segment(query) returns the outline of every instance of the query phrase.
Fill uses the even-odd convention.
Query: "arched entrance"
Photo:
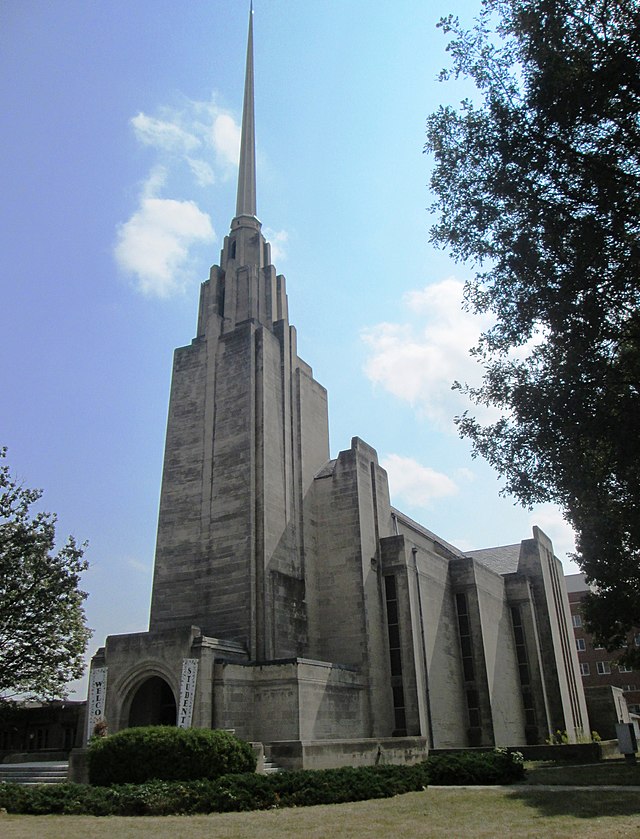
[[[145,680],[137,690],[132,700],[129,715],[129,727],[152,725],[176,725],[177,713],[176,701],[172,689],[164,679],[158,676],[152,676]]]

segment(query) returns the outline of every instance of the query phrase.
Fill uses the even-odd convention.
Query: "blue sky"
[[[0,443],[9,446],[9,463],[26,485],[45,489],[44,507],[59,514],[59,534],[90,540],[87,612],[93,653],[108,634],[144,630],[147,623],[172,353],[194,337],[199,285],[218,256],[235,207],[235,182],[248,10],[244,0],[168,1],[5,0],[0,6],[0,162],[2,289]],[[466,353],[483,323],[460,312],[461,285],[469,271],[429,245],[429,159],[422,153],[426,116],[441,104],[457,102],[467,92],[462,85],[435,81],[446,61],[446,40],[435,23],[450,11],[470,22],[480,3],[471,1],[255,0],[256,129],[258,152],[258,214],[272,246],[277,271],[286,275],[291,319],[298,329],[300,353],[329,393],[332,456],[358,435],[375,447],[389,471],[393,503],[462,550],[512,543],[528,537],[535,522],[553,538],[559,556],[572,547],[570,533],[555,507],[526,512],[498,494],[501,485],[488,465],[471,459],[469,444],[458,439],[451,418],[466,407],[450,389],[451,380],[478,377]]]

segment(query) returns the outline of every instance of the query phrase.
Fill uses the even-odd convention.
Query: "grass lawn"
[[[402,795],[395,798],[339,805],[321,806],[260,812],[183,817],[143,817],[139,818],[67,816],[26,816],[0,815],[0,835],[5,839],[123,839],[199,839],[204,836],[219,839],[277,839],[281,837],[303,837],[309,839],[364,837],[379,839],[425,837],[485,837],[489,839],[523,837],[585,837],[640,837],[640,797],[636,792],[578,791],[568,792],[532,789],[523,790],[493,789],[458,790],[440,789]]]

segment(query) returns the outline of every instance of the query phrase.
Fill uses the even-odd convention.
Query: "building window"
[[[605,661],[598,661],[597,664],[597,670],[598,674],[603,675],[610,674],[611,671],[609,662]]]
[[[525,718],[525,724],[528,729],[535,729],[537,725],[537,720],[532,690],[530,685],[531,681],[524,629],[522,621],[520,607],[511,607],[511,613],[515,644],[516,656],[518,667]]]
[[[593,649],[596,650],[602,650],[605,648],[601,645],[595,644],[593,644]]]
[[[384,577],[385,585],[385,595],[387,611],[387,621],[389,645],[390,665],[395,727],[394,734],[406,734],[406,723],[405,702],[402,678],[402,666],[399,615],[396,587],[396,580],[394,576],[390,575]]]
[[[465,681],[471,681],[475,680],[472,642],[467,599],[465,594],[456,594],[456,603],[462,658],[463,672]]]
[[[75,737],[75,731],[73,727],[68,725],[64,726],[63,733],[64,740],[63,745],[64,750],[69,750],[73,748],[74,741]]]
[[[516,652],[516,656],[518,664],[521,686],[526,686],[530,684],[530,675],[526,647],[524,631],[521,618],[520,609],[517,607],[512,607],[511,612],[515,643]]]
[[[478,690],[467,690],[466,693],[470,727],[478,729],[481,727],[481,719],[479,695]]]
[[[579,638],[577,639],[576,640],[576,647],[577,651],[581,652],[586,651],[586,644],[584,639],[580,638]]]
[[[640,648],[640,633],[638,633],[634,636],[634,640],[635,646],[639,646]]]
[[[580,672],[582,676],[589,676],[590,674],[590,667],[589,663],[580,662]]]
[[[618,671],[622,673],[626,673],[633,672],[632,668],[626,665],[622,664],[618,664]]]
[[[634,684],[626,684],[628,685],[623,685],[622,688],[623,692],[631,692],[636,690],[636,685]]]
[[[582,620],[581,615],[577,614],[573,614],[572,617],[572,621],[573,627],[578,628],[582,627]]]
[[[29,732],[29,746],[30,750],[40,750],[48,748],[49,730],[46,728],[38,728],[33,732]]]

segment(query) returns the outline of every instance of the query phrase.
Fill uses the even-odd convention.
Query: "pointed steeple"
[[[243,111],[237,197],[236,217],[245,216],[256,217],[256,180],[255,147],[254,92],[253,43],[253,7],[251,2],[247,48]]]

